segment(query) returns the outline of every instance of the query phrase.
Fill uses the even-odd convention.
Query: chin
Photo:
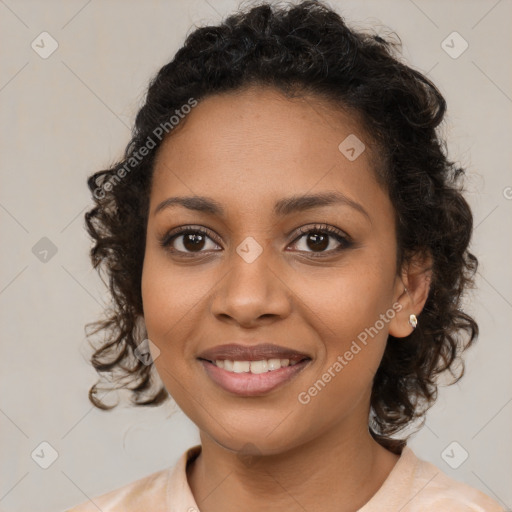
[[[221,447],[238,455],[245,456],[276,455],[293,449],[300,445],[300,440],[292,438],[292,432],[285,430],[268,435],[268,432],[272,432],[271,428],[264,431],[251,428],[244,429],[239,425],[235,431],[227,430],[233,435],[229,436],[223,429],[219,436],[209,432],[208,437]]]

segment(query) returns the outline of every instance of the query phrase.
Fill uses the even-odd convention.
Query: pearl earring
[[[413,328],[414,330],[417,326],[418,322],[416,315],[412,314],[411,314],[409,318],[409,323]]]

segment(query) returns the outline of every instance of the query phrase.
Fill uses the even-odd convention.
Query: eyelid
[[[337,236],[344,239],[348,242],[353,242],[352,237],[342,230],[333,226],[327,224],[317,223],[313,225],[308,225],[302,226],[296,229],[298,233],[298,237],[295,238],[294,241],[301,237],[305,234],[316,231],[320,232],[324,232],[334,236]]]
[[[327,251],[315,253],[314,251],[299,251],[297,252],[310,254],[317,257],[332,255],[343,249],[348,248],[354,244],[352,237],[342,230],[326,224],[318,223],[301,226],[293,230],[287,237],[294,232],[297,234],[289,245],[294,244],[304,236],[312,232],[321,232],[337,239],[340,247]],[[181,254],[190,256],[196,254],[207,253],[211,251],[188,252],[172,250],[168,247],[174,239],[189,233],[201,233],[208,237],[218,245],[221,245],[216,234],[210,229],[204,226],[196,225],[184,225],[172,229],[159,238],[160,245],[165,249]]]
[[[199,232],[204,234],[209,237],[218,244],[218,238],[216,234],[210,229],[204,226],[196,225],[186,225],[174,228],[169,231],[165,232],[163,236],[159,237],[160,244],[164,247],[168,245],[172,239],[178,235],[184,235],[190,232]]]

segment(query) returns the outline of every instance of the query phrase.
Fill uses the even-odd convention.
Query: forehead
[[[276,158],[283,154],[289,156],[292,151],[305,156],[323,150],[338,150],[339,143],[349,134],[357,135],[359,139],[368,139],[358,121],[356,113],[326,100],[308,95],[289,98],[278,90],[267,86],[250,86],[240,90],[209,96],[204,99],[189,113],[184,121],[167,138],[160,149],[160,154],[164,155],[174,147],[177,151],[180,147],[193,145],[197,151],[186,156],[202,157],[206,152],[203,148],[213,157],[217,151],[224,153],[229,145],[246,146],[246,152],[256,151],[264,145],[273,149],[272,157]],[[364,140],[370,151],[372,143],[368,140]],[[367,150],[365,157],[370,156]]]
[[[188,115],[182,125],[165,140],[158,152],[154,172],[151,203],[164,199],[166,194],[213,195],[220,201],[248,208],[247,200],[255,201],[259,198],[276,198],[298,194],[330,190],[337,190],[354,199],[361,199],[364,195],[370,202],[383,192],[377,182],[373,168],[375,149],[354,115],[326,101],[309,96],[290,99],[274,89],[266,87],[251,87],[240,91],[214,95],[202,100]],[[347,144],[354,146],[359,155],[354,159],[345,152]]]

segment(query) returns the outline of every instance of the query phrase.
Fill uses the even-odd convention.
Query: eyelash
[[[314,258],[322,258],[340,252],[353,246],[353,242],[348,235],[343,234],[339,230],[327,225],[315,225],[311,227],[302,227],[298,229],[299,236],[295,237],[292,243],[298,242],[304,235],[312,233],[329,235],[336,239],[341,244],[338,248],[318,253],[307,251],[299,251],[308,253]],[[207,251],[189,252],[179,251],[170,247],[173,241],[181,236],[189,234],[200,234],[209,238],[219,245],[211,231],[202,227],[189,226],[178,231],[172,231],[164,235],[159,241],[161,246],[165,249],[173,253],[178,253],[184,257],[193,257]]]

